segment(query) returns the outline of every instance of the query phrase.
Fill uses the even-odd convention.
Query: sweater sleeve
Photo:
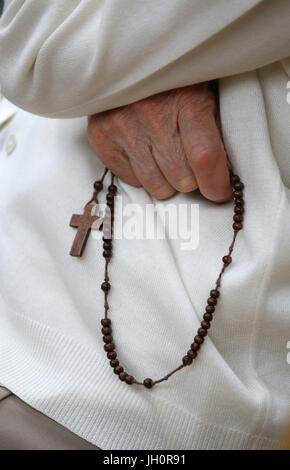
[[[290,49],[289,23],[290,11],[290,0],[230,0],[158,0],[12,0],[0,21],[0,80],[2,91],[10,101],[30,112],[49,117],[77,117],[91,114],[124,105],[165,90],[248,71],[287,57]]]

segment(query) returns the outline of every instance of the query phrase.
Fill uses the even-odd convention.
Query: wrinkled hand
[[[206,83],[164,92],[120,108],[93,115],[89,118],[88,131],[88,138],[97,155],[114,174],[127,183],[134,186],[142,186],[153,196],[159,199],[167,199],[177,191],[189,192],[198,188],[205,197],[212,201],[221,202],[229,199],[232,195],[229,179],[226,155],[216,119],[217,113],[217,104],[213,93]]]

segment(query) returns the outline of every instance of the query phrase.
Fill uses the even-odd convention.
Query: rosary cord
[[[102,178],[94,183],[94,190],[93,194],[91,198],[85,205],[85,207],[89,204],[94,201],[97,205],[98,203],[98,192],[100,192],[103,188],[103,182],[106,175],[109,170],[106,168],[105,168]]]
[[[103,224],[103,255],[105,259],[105,268],[104,281],[101,286],[104,293],[104,299],[105,317],[101,320],[104,348],[110,361],[110,365],[120,380],[130,385],[134,384],[143,386],[148,389],[150,389],[157,384],[167,380],[178,371],[185,367],[190,365],[197,356],[199,351],[210,328],[213,317],[220,293],[221,279],[226,269],[232,262],[232,256],[238,232],[243,228],[244,201],[243,196],[244,185],[240,180],[239,175],[233,175],[230,170],[231,183],[233,188],[234,209],[233,224],[234,233],[232,241],[229,247],[227,255],[222,257],[223,265],[216,282],[216,287],[210,291],[202,321],[192,344],[186,354],[182,359],[182,363],[176,368],[163,377],[154,381],[150,378],[147,378],[142,382],[137,381],[134,377],[126,372],[119,362],[113,341],[111,320],[108,316],[109,305],[108,302],[108,296],[111,286],[109,280],[108,269],[112,254],[112,235],[114,220],[114,199],[117,192],[117,188],[114,184],[114,176],[112,173],[111,183],[106,197],[107,201],[107,205],[106,212]],[[106,171],[101,182],[102,183],[107,171]]]

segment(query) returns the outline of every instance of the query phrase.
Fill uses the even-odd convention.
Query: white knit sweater
[[[137,4],[130,14],[111,2],[75,1],[14,0],[0,22],[0,80],[9,99],[33,112],[58,116],[80,116],[134,100],[158,90],[220,76],[221,117],[225,142],[231,161],[245,183],[246,212],[244,230],[239,234],[232,264],[224,275],[221,295],[212,328],[197,361],[151,391],[121,383],[110,369],[104,352],[99,322],[103,315],[103,298],[99,287],[103,277],[103,260],[100,242],[90,238],[83,259],[73,259],[68,253],[75,232],[68,225],[71,213],[78,213],[89,197],[92,183],[101,173],[102,167],[85,139],[86,118],[61,120],[39,117],[20,110],[8,121],[15,111],[6,99],[0,100],[0,117],[6,125],[0,127],[0,247],[0,383],[34,407],[103,449],[266,449],[275,447],[289,404],[290,366],[287,362],[287,344],[290,340],[290,271],[289,266],[290,200],[290,106],[287,101],[290,65],[285,49],[288,39],[285,16],[289,9],[289,2],[277,1],[272,12],[269,1],[233,1],[230,8],[215,11],[214,2],[183,1],[180,10],[175,2],[150,2],[144,14],[141,1],[123,0],[124,8]],[[110,297],[115,341],[122,364],[139,380],[146,377],[158,378],[178,365],[191,342],[202,316],[205,302],[217,276],[232,235],[232,204],[215,205],[195,194],[189,195],[178,194],[170,202],[174,204],[194,202],[200,204],[200,244],[191,252],[180,250],[180,240],[115,240],[111,272],[112,286]],[[145,191],[117,182],[123,202],[139,202],[142,206],[152,201]],[[88,34],[91,15],[100,11],[95,20],[102,41],[92,60],[92,42]],[[129,54],[127,48],[128,22],[133,29]],[[110,68],[119,75],[106,83]],[[72,67],[80,67],[84,73],[76,76]],[[257,53],[249,46],[259,44]],[[230,27],[220,28],[224,20]],[[142,35],[146,29],[148,43]],[[234,34],[241,27],[239,38]],[[197,72],[196,55],[200,65]],[[233,34],[231,43],[227,34]]]

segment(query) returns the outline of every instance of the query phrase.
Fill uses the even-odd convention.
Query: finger
[[[176,134],[173,138],[167,139],[165,142],[162,136],[157,136],[154,140],[154,145],[152,142],[152,153],[155,160],[162,173],[173,188],[180,192],[190,192],[196,190],[198,186],[193,172],[187,160],[185,153],[179,134]]]
[[[144,188],[154,197],[161,200],[169,198],[175,194],[175,190],[168,182],[162,173],[154,160],[152,155],[150,145],[147,150],[141,149],[144,151],[130,149],[130,152],[128,149],[128,156],[133,170],[136,176],[141,183]]]
[[[178,191],[183,192],[189,192],[197,189],[197,183],[192,170],[187,160],[179,133],[177,119],[177,113],[168,106],[164,109],[164,103],[171,103],[171,93],[167,96],[163,94],[163,98],[158,100],[158,95],[140,101],[134,104],[133,108],[137,117],[143,128],[143,131],[149,141],[152,148],[153,157],[161,171],[170,185]]]
[[[129,160],[125,152],[120,149],[119,146],[114,143],[102,132],[101,127],[97,126],[92,116],[89,121],[87,132],[88,139],[94,151],[107,168],[111,170],[115,175],[128,184],[139,188],[141,185],[132,168]]]
[[[217,202],[223,202],[232,198],[232,189],[230,183],[226,154],[220,134],[215,122],[213,114],[207,112],[197,115],[187,112],[179,116],[179,124],[181,137],[189,164],[193,171],[197,181],[198,186],[202,194],[208,199]]]

